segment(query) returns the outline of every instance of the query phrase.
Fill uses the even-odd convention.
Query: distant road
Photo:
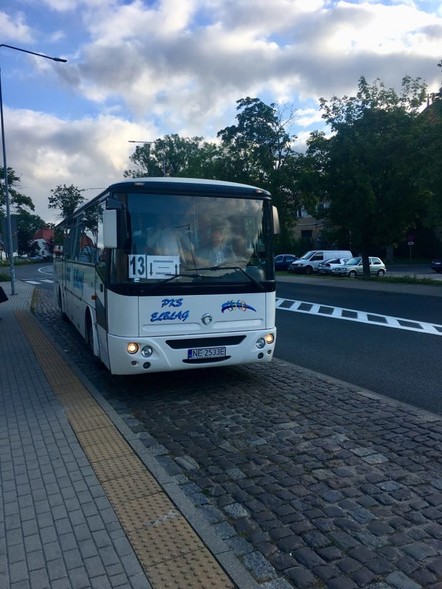
[[[410,263],[412,264],[390,265],[392,266],[387,265],[387,275],[398,276],[415,276],[421,278],[428,278],[436,280],[442,280],[442,274],[440,274],[433,272],[428,264],[416,264]]]
[[[442,375],[440,360],[442,353],[442,275],[440,287],[389,283],[376,280],[368,282],[357,279],[335,279],[295,276],[279,278],[277,284],[277,344],[275,354],[279,358],[410,404],[442,414],[442,398],[440,394]]]
[[[52,262],[46,262],[39,264],[33,264],[17,265],[15,268],[16,279],[20,280],[39,288],[49,289],[49,290],[53,288],[53,266]]]

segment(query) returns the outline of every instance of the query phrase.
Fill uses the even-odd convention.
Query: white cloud
[[[6,12],[0,10],[0,27],[2,42],[8,44],[12,44],[12,41],[17,42],[29,42],[33,39],[31,28],[26,23],[26,17],[24,13],[18,12],[11,16],[11,15]]]
[[[290,104],[296,109],[296,134],[303,145],[309,130],[323,126],[317,106],[319,98],[355,93],[359,77],[364,75],[370,83],[378,77],[398,89],[402,76],[422,77],[434,91],[440,87],[440,40],[442,36],[442,14],[439,1],[425,0],[360,0],[144,0],[4,0],[6,6],[0,14],[0,37],[13,45],[39,50],[29,45],[35,37],[51,43],[54,54],[66,56],[69,62],[53,72],[63,82],[58,95],[64,90],[70,99],[64,113],[62,101],[53,104],[51,88],[46,89],[47,101],[46,114],[20,110],[8,102],[5,113],[8,131],[8,162],[23,179],[23,187],[45,213],[50,189],[59,184],[101,186],[121,177],[123,170],[130,167],[129,156],[134,148],[127,140],[152,140],[167,133],[213,138],[219,130],[234,122],[237,100],[246,96],[259,97],[267,103]],[[37,84],[47,78],[40,71],[27,69]],[[45,60],[35,60],[39,70],[54,66]]]
[[[46,220],[55,213],[47,209],[47,201],[51,190],[60,184],[73,184],[80,188],[105,187],[112,182],[122,179],[124,170],[131,167],[129,156],[135,149],[129,142],[135,138],[149,136],[155,138],[158,132],[157,128],[132,123],[115,117],[104,115],[96,119],[88,118],[69,123],[52,116],[30,111],[11,111],[6,108],[5,113],[10,127],[14,129],[14,133],[7,135],[8,163],[21,178],[21,190],[32,198],[36,205],[36,212]],[[92,197],[95,193],[91,191],[86,197]]]
[[[318,109],[310,108],[308,109],[301,109],[296,112],[296,121],[300,127],[304,128],[306,127],[310,127],[314,125],[321,126],[321,120],[322,122],[321,114]]]

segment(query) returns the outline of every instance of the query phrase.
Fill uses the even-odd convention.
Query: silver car
[[[350,259],[344,264],[336,267],[332,270],[331,274],[335,276],[347,276],[353,278],[364,275],[362,257],[358,257],[354,257]],[[369,257],[370,274],[381,277],[386,274],[386,269],[385,265],[379,257]]]
[[[320,274],[331,274],[333,269],[339,266],[341,266],[346,262],[347,262],[349,258],[334,258],[320,263],[318,266],[318,270]]]

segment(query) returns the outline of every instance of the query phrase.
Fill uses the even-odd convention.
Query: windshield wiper
[[[195,279],[199,279],[203,277],[200,274],[196,273],[189,274],[177,273],[179,274],[174,274],[148,287],[147,291],[149,292],[156,289],[156,288],[174,280],[177,278],[182,277],[190,278]]]
[[[244,269],[239,266],[225,266],[220,264],[215,266],[205,267],[201,267],[195,268],[196,271],[207,270],[234,270],[239,271],[243,274],[254,284],[261,290],[265,290],[262,284],[256,279],[252,276],[247,273]]]

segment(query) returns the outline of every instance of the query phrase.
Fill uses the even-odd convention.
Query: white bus
[[[178,178],[138,178],[115,183],[60,223],[56,228],[55,245],[58,253],[54,258],[55,296],[62,314],[69,319],[84,337],[85,343],[113,374],[135,374],[271,361],[275,346],[275,283],[272,240],[278,224],[277,213],[266,190],[246,185],[220,181]]]

